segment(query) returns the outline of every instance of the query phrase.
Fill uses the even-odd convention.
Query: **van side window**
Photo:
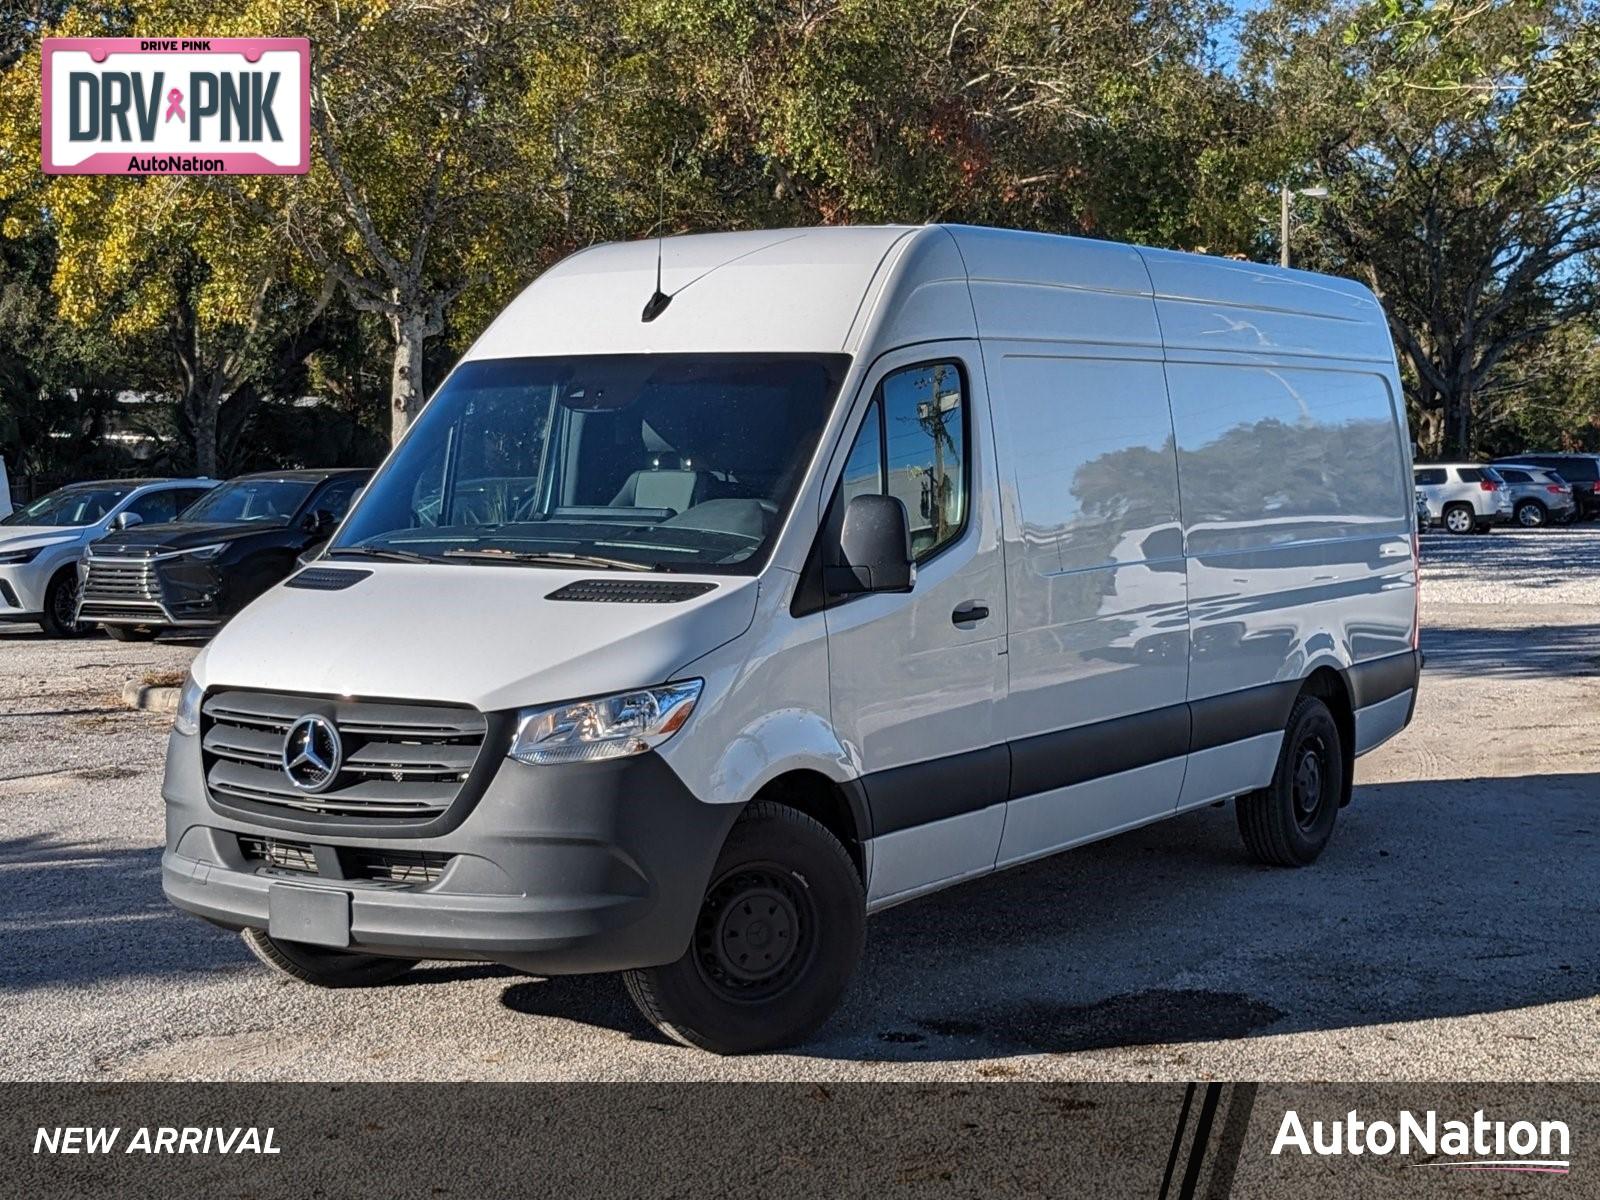
[[[1414,471],[1414,483],[1419,486],[1437,485],[1447,482],[1447,475],[1444,469],[1440,468],[1427,468]]]
[[[844,466],[840,481],[840,512],[858,494],[882,494],[884,490],[882,465],[883,455],[881,405],[875,397],[869,406],[854,444]]]
[[[885,446],[884,467],[887,493],[903,500],[910,519],[914,558],[920,563],[954,539],[965,525],[969,490],[964,382],[961,368],[951,361],[910,367],[889,375],[879,385],[876,403],[881,403]]]

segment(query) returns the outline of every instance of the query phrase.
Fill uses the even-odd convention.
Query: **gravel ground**
[[[1414,726],[1358,766],[1356,796],[1319,864],[1299,873],[1252,866],[1241,852],[1230,809],[1209,809],[895,909],[870,923],[866,960],[845,1008],[810,1045],[788,1054],[725,1061],[664,1043],[636,1016],[615,978],[533,979],[488,966],[428,965],[403,984],[362,992],[323,992],[279,982],[253,964],[235,937],[169,910],[159,889],[160,775],[166,718],[120,710],[115,697],[124,681],[183,667],[194,646],[44,641],[30,630],[0,628],[0,984],[8,1036],[0,1041],[0,1079],[984,1079],[1543,1080],[1600,1078],[1600,958],[1592,932],[1600,907],[1600,687],[1600,527],[1424,540],[1425,647],[1430,657]]]

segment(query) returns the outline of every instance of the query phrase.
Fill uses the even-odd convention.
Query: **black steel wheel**
[[[624,972],[626,988],[641,1012],[662,1032],[684,1044],[722,1054],[748,1053],[792,1045],[813,1033],[838,1006],[860,956],[864,938],[865,902],[860,876],[840,840],[813,818],[783,805],[761,801],[752,803],[730,832],[710,879],[686,952],[672,964]]]
[[[1327,705],[1315,695],[1300,695],[1290,714],[1273,779],[1265,789],[1237,798],[1236,812],[1240,833],[1251,855],[1266,864],[1304,867],[1315,860],[1329,841],[1346,789],[1346,762],[1339,727]]]

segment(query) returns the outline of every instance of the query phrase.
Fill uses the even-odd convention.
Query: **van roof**
[[[509,305],[467,354],[468,359],[563,354],[686,352],[856,352],[866,345],[977,336],[1029,338],[1049,336],[1078,322],[1073,296],[1121,295],[1130,319],[1115,318],[1122,340],[1215,351],[1326,354],[1329,346],[1356,335],[1352,356],[1393,362],[1381,311],[1369,290],[1353,281],[1267,265],[1076,237],[964,226],[890,226],[800,228],[701,234],[592,246],[556,263]],[[651,320],[641,318],[656,288],[659,261],[660,288],[672,301]],[[1037,303],[1017,302],[1023,290]]]

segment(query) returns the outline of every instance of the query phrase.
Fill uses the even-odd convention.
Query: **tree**
[[[849,3],[652,0],[633,13],[625,27],[662,49],[655,61],[659,91],[690,116],[697,162],[720,177],[736,218],[761,223],[966,221],[1186,244],[1203,240],[1205,228],[1193,204],[1209,150],[1236,137],[1239,90],[1210,60],[1209,33],[1223,9],[1207,0],[999,0],[979,5],[962,0],[859,0]]]
[[[377,1],[334,10],[317,28],[311,118],[324,171],[301,185],[314,202],[302,205],[292,226],[298,243],[314,263],[339,283],[355,308],[383,316],[393,339],[390,394],[392,434],[398,440],[419,411],[426,396],[423,364],[426,341],[445,331],[449,307],[470,287],[507,290],[507,276],[522,283],[551,221],[525,122],[530,60],[539,37],[561,18],[526,0],[474,0],[457,6],[421,0]]]
[[[1318,208],[1305,246],[1310,263],[1367,281],[1383,303],[1404,365],[1421,444],[1428,453],[1475,451],[1474,419],[1486,386],[1505,357],[1594,308],[1600,296],[1590,258],[1600,249],[1600,85],[1593,6],[1548,0],[1484,0],[1469,7],[1416,0],[1378,0],[1351,8],[1284,0],[1252,22],[1246,66],[1280,117],[1271,131],[1303,172],[1327,183],[1333,195]]]
[[[220,178],[40,176],[35,153],[0,155],[0,200],[6,207],[6,237],[43,236],[53,241],[52,315],[83,330],[98,328],[121,346],[153,339],[160,352],[147,358],[143,385],[174,400],[193,454],[167,457],[172,464],[216,477],[256,403],[317,348],[328,293],[302,264],[285,254],[282,227],[265,218],[253,195]],[[257,31],[206,18],[206,6],[175,0],[117,12],[121,25],[108,28],[100,14],[69,11],[47,32],[62,36],[126,32],[135,27],[205,27],[217,35]],[[39,121],[39,55],[36,45],[0,77],[0,129],[37,129]],[[293,214],[296,192],[285,189],[277,215],[280,224]]]

